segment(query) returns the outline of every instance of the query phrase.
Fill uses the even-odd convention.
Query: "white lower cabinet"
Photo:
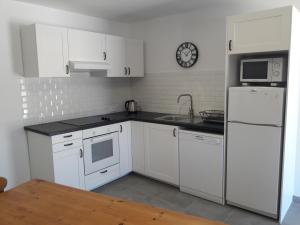
[[[157,124],[145,123],[144,128],[145,154],[145,174],[156,179],[172,184],[177,185],[179,184],[178,147],[178,136],[177,138],[178,131],[178,127],[174,126],[163,125]]]
[[[70,149],[57,152],[53,154],[54,179],[55,183],[57,183],[68,186],[83,189],[85,188],[84,181],[84,168],[82,148],[81,147],[77,147],[77,148]]]
[[[48,136],[32,132],[27,132],[28,143],[29,149],[30,165],[31,179],[40,179],[76,188],[85,189],[84,178],[83,146],[82,145],[82,131],[77,131],[64,134],[52,136]]]
[[[131,143],[131,122],[125,122],[120,124],[119,138],[120,158],[120,175],[123,176],[131,172],[132,170],[132,162]]]
[[[144,124],[145,123],[141,122],[132,121],[131,124],[131,141],[132,159],[132,163],[133,171],[141,174],[145,174],[145,158],[144,139]]]

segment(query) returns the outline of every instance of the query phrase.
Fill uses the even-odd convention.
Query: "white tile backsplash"
[[[122,78],[107,78],[103,76],[90,76],[86,74],[78,74],[69,78],[20,78],[20,84],[24,124],[28,125],[66,119],[107,113],[124,110],[124,102],[132,98],[137,100],[143,111],[151,111],[155,112],[187,114],[189,105],[189,98],[182,98],[179,105],[176,101],[179,94],[188,93],[193,95],[195,114],[202,110],[211,109],[224,109],[224,71],[220,71],[204,70],[206,71],[152,73],[146,74],[144,78],[136,78],[132,79]]]
[[[70,78],[24,78],[20,79],[21,93],[24,124],[26,125],[52,121],[92,115],[103,114],[115,111],[120,111],[124,109],[124,102],[131,98],[130,82],[128,79],[116,78],[112,79],[101,76],[91,76],[84,74],[80,75],[77,75]]]
[[[216,109],[223,110],[224,106],[224,71],[214,70],[201,70],[203,71],[181,72],[175,72],[153,73],[146,74],[144,78],[135,79],[131,82],[132,94],[144,111],[149,111],[180,114],[187,114],[189,106],[189,99],[184,97],[180,100],[180,104],[177,104],[177,98],[179,94],[189,93],[193,95],[195,115],[200,111],[210,109]]]

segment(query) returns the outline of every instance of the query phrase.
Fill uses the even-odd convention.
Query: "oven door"
[[[84,147],[84,157],[85,175],[87,175],[108,167],[119,163],[119,149],[118,132],[112,133],[87,139],[83,141]]]
[[[241,60],[241,64],[240,79],[241,82],[271,82],[272,68],[272,59],[249,59],[245,60]]]

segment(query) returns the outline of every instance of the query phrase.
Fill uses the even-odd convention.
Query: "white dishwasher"
[[[180,130],[179,133],[180,179],[180,189],[181,191],[219,203],[224,204],[224,160],[223,135],[210,134],[191,131]]]

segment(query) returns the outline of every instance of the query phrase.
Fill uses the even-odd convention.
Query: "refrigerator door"
[[[285,88],[273,87],[233,87],[229,89],[229,92],[228,121],[248,123],[265,125],[269,125],[282,126],[283,122],[284,115],[285,93]]]
[[[234,205],[276,218],[278,214],[279,182],[280,168],[281,145],[282,129],[277,127],[250,125],[235,123],[228,123],[227,157],[227,193],[226,198],[228,203]]]

